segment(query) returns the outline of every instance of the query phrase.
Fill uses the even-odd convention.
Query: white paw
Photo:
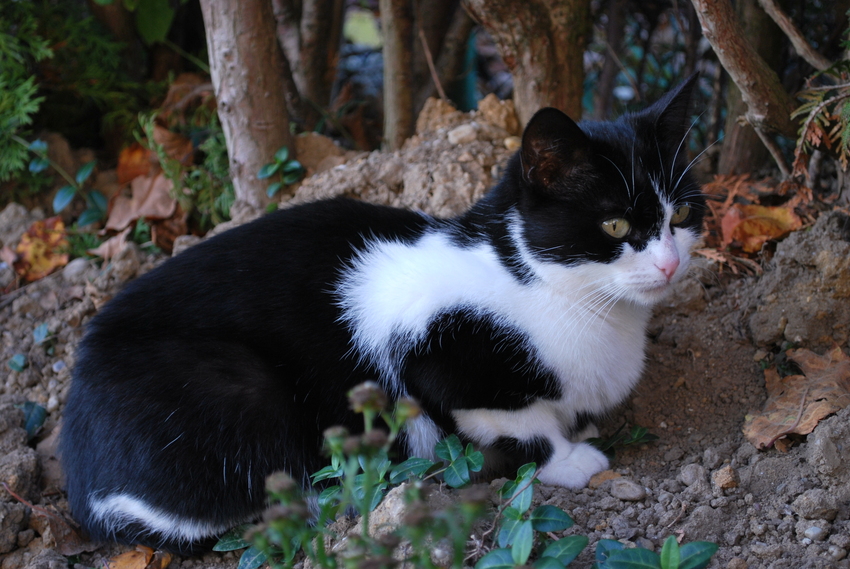
[[[538,474],[537,478],[544,484],[577,489],[585,487],[593,475],[608,469],[609,462],[606,456],[594,447],[585,443],[570,444],[568,449],[559,449],[548,463],[547,462]]]
[[[573,442],[578,442],[586,440],[590,438],[594,438],[599,437],[599,431],[595,424],[589,423],[583,430],[578,432],[569,438]]]

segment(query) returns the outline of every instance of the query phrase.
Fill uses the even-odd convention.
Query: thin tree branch
[[[447,101],[448,98],[443,88],[435,68],[431,52],[426,39],[424,32],[420,26],[418,31],[418,35],[423,47],[425,58],[436,89],[442,100]]]
[[[787,179],[791,176],[791,172],[782,154],[782,151],[769,135],[761,128],[757,126],[753,127],[764,145],[769,151],[781,173],[783,179]]]
[[[781,29],[790,40],[798,55],[815,68],[822,71],[830,67],[832,63],[826,58],[814,49],[803,36],[791,20],[773,0],[759,0],[759,4]]]

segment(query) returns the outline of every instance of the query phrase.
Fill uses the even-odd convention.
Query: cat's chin
[[[657,286],[653,286],[639,289],[633,291],[633,300],[638,303],[648,306],[654,306],[660,302],[669,295],[673,287],[673,283],[664,283]]]

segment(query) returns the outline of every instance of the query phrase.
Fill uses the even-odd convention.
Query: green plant
[[[280,175],[279,180],[270,184],[267,188],[266,193],[271,198],[284,186],[294,184],[302,178],[305,172],[303,166],[296,159],[290,159],[288,147],[281,147],[275,154],[272,162],[264,165],[259,171],[257,175],[257,179],[266,179],[270,178],[276,174]]]
[[[67,229],[67,237],[68,245],[67,250],[62,251],[68,254],[70,259],[81,257],[86,258],[93,257],[88,251],[96,248],[101,245],[103,239],[99,237],[96,233],[89,231],[82,230],[78,227],[72,227]]]
[[[617,447],[622,447],[638,445],[658,440],[658,436],[648,432],[645,427],[635,426],[628,430],[624,430],[626,426],[624,423],[614,434],[607,438],[589,438],[586,442],[590,443],[609,457],[614,457]]]
[[[7,362],[7,366],[11,369],[18,372],[23,371],[27,367],[28,363],[27,359],[25,355],[20,353],[16,353]]]
[[[702,569],[707,566],[711,558],[718,549],[717,544],[706,542],[691,542],[680,547],[674,536],[669,536],[663,545],[660,554],[641,548],[626,549],[621,542],[613,540],[600,540],[597,544],[595,555],[595,561],[591,569]]]

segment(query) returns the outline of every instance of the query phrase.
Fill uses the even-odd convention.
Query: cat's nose
[[[672,279],[680,263],[679,258],[670,256],[659,263],[656,263],[655,266],[665,275],[668,282]]]

